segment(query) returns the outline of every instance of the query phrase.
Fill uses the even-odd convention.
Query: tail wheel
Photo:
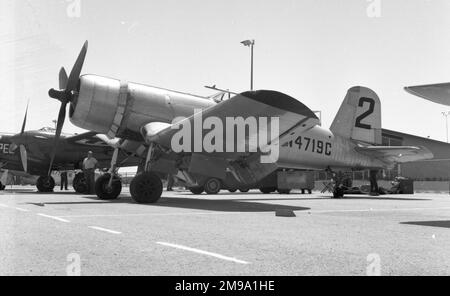
[[[52,192],[55,186],[55,182],[52,176],[40,176],[37,181],[37,182],[36,186],[39,192]]]
[[[122,183],[120,179],[116,176],[113,177],[113,181],[110,187],[109,184],[111,176],[110,174],[104,174],[100,178],[99,177],[95,183],[95,191],[98,197],[103,200],[112,200],[117,199],[121,192],[122,188]]]
[[[219,179],[215,178],[211,178],[207,180],[204,186],[205,190],[206,193],[212,195],[217,194],[220,192],[221,188],[221,182]]]
[[[88,190],[84,173],[79,173],[77,174],[76,174],[73,180],[73,187],[76,192],[82,194],[86,194]]]
[[[203,193],[204,191],[204,187],[202,186],[198,186],[200,187],[193,187],[189,189],[194,195],[199,195]]]
[[[131,182],[130,187],[130,192],[133,199],[135,201],[138,203],[156,203],[161,197],[163,190],[163,185],[160,178],[155,174],[151,172],[146,172],[137,175]]]

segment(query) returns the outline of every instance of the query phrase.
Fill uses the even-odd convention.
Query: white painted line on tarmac
[[[179,249],[204,255],[213,257],[227,261],[229,261],[241,264],[249,264],[251,263],[245,261],[215,253],[210,252],[198,249],[188,247],[180,245],[163,242],[157,242],[157,244],[165,246]]]
[[[29,210],[17,207],[15,209],[22,212],[31,212]]]
[[[70,221],[62,218],[53,216],[47,215],[40,213],[39,213],[36,215],[43,217],[51,219],[62,222],[66,223],[70,223]]]
[[[0,204],[0,207],[4,208],[8,208],[10,207],[4,204]]]
[[[100,231],[106,232],[111,234],[115,234],[117,235],[122,233],[117,231],[116,231],[100,227],[93,226],[89,226],[89,228]]]

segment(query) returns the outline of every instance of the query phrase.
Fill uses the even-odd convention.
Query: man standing
[[[93,156],[93,152],[89,150],[87,158],[84,159],[83,164],[83,169],[87,185],[88,193],[91,194],[95,194],[95,187],[94,189],[95,181],[95,171],[97,167],[98,162]]]
[[[60,179],[61,177],[60,185],[60,189],[62,192],[63,188],[67,191],[68,189],[68,178],[67,171],[60,171]]]

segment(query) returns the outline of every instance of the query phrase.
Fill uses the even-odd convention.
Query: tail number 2
[[[365,102],[369,104],[369,109],[358,117],[357,117],[355,126],[359,128],[368,129],[372,129],[372,126],[368,124],[362,123],[362,121],[372,114],[373,114],[375,107],[375,100],[371,99],[373,98],[362,97],[359,101],[359,107],[363,107]]]

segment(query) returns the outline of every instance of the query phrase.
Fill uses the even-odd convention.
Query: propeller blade
[[[29,105],[29,101],[28,101],[25,114],[22,127],[21,132],[21,136],[25,131],[27,119],[28,109]]]
[[[24,145],[20,145],[20,155],[23,168],[24,172],[27,172],[27,164],[28,160],[26,147]]]
[[[88,41],[86,41],[83,46],[77,59],[72,69],[67,83],[67,87],[64,89],[68,92],[70,92],[76,90],[76,89],[78,82],[86,56],[88,47]]]
[[[59,89],[62,90],[66,89],[67,87],[68,81],[68,77],[66,72],[63,66],[60,70],[59,75]]]
[[[60,136],[63,128],[66,115],[66,110],[67,102],[61,104],[61,106],[58,117],[57,126],[53,145],[51,157],[48,174],[50,177],[51,173],[53,164],[55,157],[56,152],[58,145]]]

